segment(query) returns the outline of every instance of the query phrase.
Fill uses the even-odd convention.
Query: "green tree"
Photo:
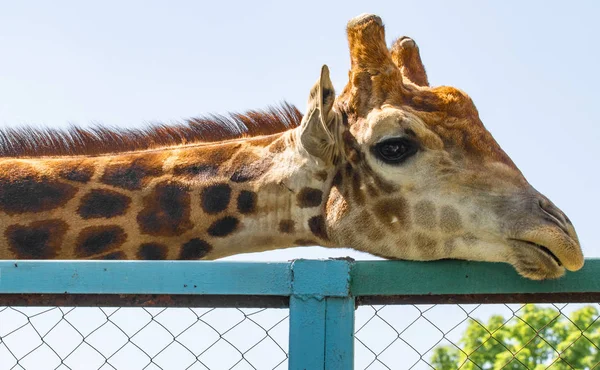
[[[481,369],[488,370],[506,369],[515,370],[531,369],[535,370],[548,369],[556,370],[571,369],[592,369],[600,365],[600,323],[598,310],[592,306],[584,307],[571,313],[568,318],[553,308],[544,308],[533,305],[525,305],[510,321],[498,315],[490,317],[486,326],[471,318],[466,330],[457,347],[449,345],[435,347],[430,363],[435,369],[442,370],[460,369],[467,370]]]

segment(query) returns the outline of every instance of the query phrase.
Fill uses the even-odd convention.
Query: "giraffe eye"
[[[418,151],[419,147],[418,143],[411,139],[405,138],[391,138],[393,139],[388,139],[377,144],[374,148],[374,153],[379,159],[388,164],[400,164],[413,155]]]

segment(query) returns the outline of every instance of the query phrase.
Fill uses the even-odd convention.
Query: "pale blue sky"
[[[587,257],[600,256],[597,217],[600,201],[596,193],[599,184],[600,134],[596,112],[598,101],[600,53],[598,49],[600,2],[512,1],[495,2],[469,1],[346,1],[335,4],[323,1],[270,2],[186,1],[110,1],[96,2],[35,1],[31,2],[5,2],[0,7],[0,125],[40,124],[59,127],[71,122],[85,125],[95,122],[121,126],[137,126],[149,121],[172,121],[196,115],[259,108],[287,99],[303,109],[311,84],[316,80],[321,64],[328,63],[338,92],[345,85],[349,63],[344,27],[350,18],[366,11],[381,15],[386,25],[388,41],[405,34],[418,41],[432,85],[450,84],[471,94],[487,127],[532,183],[562,208],[575,223]],[[260,257],[290,259],[308,253],[291,250]],[[309,250],[308,256],[328,256],[333,252]]]

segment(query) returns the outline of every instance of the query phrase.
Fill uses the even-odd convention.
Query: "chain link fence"
[[[51,369],[166,369],[287,369],[287,356],[289,325],[287,309],[220,308],[130,308],[38,307],[0,307],[0,369],[30,369],[34,370]]]
[[[600,368],[600,305],[596,304],[468,304],[450,305],[363,306],[359,308],[356,317],[355,352],[355,368],[360,369],[438,369],[442,370],[459,369],[530,369],[534,370],[549,369],[589,369]]]
[[[0,369],[288,369],[289,311],[285,309],[229,308],[162,308],[0,307]],[[531,305],[509,304],[469,304],[439,305],[369,305],[357,307],[355,323],[355,369],[589,369],[600,368],[600,304],[549,304]]]

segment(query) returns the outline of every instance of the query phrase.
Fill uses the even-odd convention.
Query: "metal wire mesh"
[[[287,309],[189,308],[115,308],[51,307],[0,307],[0,369],[103,369],[237,369],[287,369],[289,320]]]
[[[534,370],[549,369],[589,369],[600,368],[600,334],[599,305],[561,304],[528,305],[520,304],[486,304],[466,305],[451,305],[362,306],[356,314],[355,353],[355,369],[438,369],[442,370],[457,369],[530,369]]]
[[[275,369],[287,369],[289,323],[287,309],[141,308],[0,307],[0,369]],[[357,309],[355,323],[355,369],[588,369],[600,368],[600,305],[564,304],[524,305],[510,304],[404,305],[362,306]]]

